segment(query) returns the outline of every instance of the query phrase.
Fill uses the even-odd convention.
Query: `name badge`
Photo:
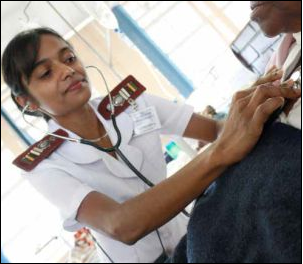
[[[146,108],[130,114],[131,119],[132,118],[134,125],[134,136],[139,136],[157,130],[161,128],[161,124],[155,108],[156,107],[152,106],[147,108]]]

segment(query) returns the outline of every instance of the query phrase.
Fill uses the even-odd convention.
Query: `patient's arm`
[[[252,153],[241,162],[228,169],[216,182],[216,186],[198,200],[189,223],[186,245],[179,244],[179,250],[187,247],[187,261],[192,262],[202,262],[206,263],[219,262],[301,262],[302,250],[301,240],[302,212],[301,181],[302,173],[301,150],[301,131],[280,123],[275,123],[263,136]]]

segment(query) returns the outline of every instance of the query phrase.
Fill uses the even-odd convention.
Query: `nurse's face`
[[[91,93],[84,68],[82,64],[76,56],[72,49],[62,40],[52,35],[42,35],[38,54],[34,69],[27,85],[29,91],[39,106],[41,108],[53,116],[64,116],[74,111],[87,103],[91,95]]]
[[[301,31],[301,1],[250,1],[250,5],[252,10],[251,17],[252,20],[257,22],[266,36],[271,37],[276,36],[281,33],[295,33]]]

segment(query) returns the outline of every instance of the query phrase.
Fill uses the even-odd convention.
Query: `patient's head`
[[[265,35],[269,37],[273,37],[281,33],[295,33],[301,31],[301,16],[302,12],[301,7],[301,1],[250,1],[251,8],[252,10],[251,19],[259,24],[261,28]]]

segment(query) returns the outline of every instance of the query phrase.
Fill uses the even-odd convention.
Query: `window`
[[[187,101],[189,103],[195,106],[198,111],[203,109],[206,104],[212,103],[215,108],[220,109],[226,108],[229,99],[234,92],[256,78],[256,75],[246,70],[234,55],[230,49],[230,45],[250,18],[250,11],[249,2],[245,1],[236,2],[228,1],[185,1],[171,2],[165,1],[137,2],[127,2],[124,2],[124,8],[138,23],[173,62],[193,83],[196,89]]]

